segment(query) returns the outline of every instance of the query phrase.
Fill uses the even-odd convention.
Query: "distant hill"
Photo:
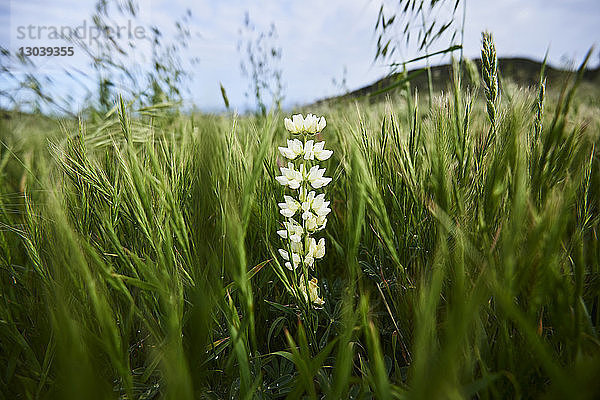
[[[501,58],[498,60],[501,82],[508,80],[523,86],[537,86],[542,63],[527,58]],[[316,103],[327,103],[333,101],[369,96],[371,101],[378,101],[394,91],[377,94],[381,90],[391,86],[400,78],[400,74],[392,74],[373,83],[343,95],[320,100]],[[431,66],[433,87],[434,91],[448,90],[452,73],[451,64]],[[546,75],[548,84],[553,87],[557,87],[572,72],[546,65]],[[427,74],[423,68],[423,72],[410,81],[411,88],[417,88],[421,94],[428,90],[427,83]],[[600,67],[586,70],[584,80],[600,85]],[[479,71],[481,70],[481,59],[475,59],[474,61]],[[468,84],[468,74],[464,73],[465,78]],[[407,71],[410,74],[419,70]]]

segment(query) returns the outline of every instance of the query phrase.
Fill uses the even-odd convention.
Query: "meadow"
[[[323,235],[328,250],[316,268],[323,307],[304,307],[281,281],[287,272],[278,253],[282,218],[278,206],[286,190],[276,180],[282,160],[277,148],[291,138],[282,121],[292,113],[273,112],[265,116],[185,113],[168,103],[139,108],[122,99],[106,114],[90,112],[78,120],[7,112],[1,120],[0,193],[0,397],[6,399],[119,399],[325,398],[329,399],[598,398],[600,394],[599,296],[600,292],[600,158],[600,98],[595,90],[580,86],[584,66],[563,83],[545,81],[542,70],[538,86],[522,87],[498,80],[494,54],[487,48],[480,79],[468,83],[456,67],[445,92],[436,92],[429,109],[426,93],[416,93],[407,83],[384,101],[341,101],[298,110],[326,117],[327,125],[320,135],[334,154],[321,164],[332,179],[326,190],[331,210]]]

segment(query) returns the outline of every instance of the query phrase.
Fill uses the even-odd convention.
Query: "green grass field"
[[[545,90],[505,84],[494,95],[495,76],[484,73],[482,86],[461,84],[456,73],[445,94],[437,93],[429,110],[425,95],[404,89],[384,102],[341,102],[304,110],[328,119],[322,136],[334,155],[322,164],[333,179],[326,191],[332,211],[325,231],[327,252],[316,268],[323,308],[306,307],[286,289],[278,234],[282,220],[277,204],[286,192],[276,181],[281,160],[277,150],[291,135],[284,129],[284,115],[252,116],[184,114],[165,104],[136,110],[122,101],[107,115],[89,114],[79,121],[6,112],[1,122],[0,193],[0,397],[7,399],[297,398],[372,399],[598,398],[600,394],[600,296],[600,98],[593,88],[576,92],[580,74],[575,73],[564,87],[549,82]]]

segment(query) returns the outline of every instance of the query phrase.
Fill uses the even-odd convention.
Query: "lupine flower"
[[[316,189],[326,186],[330,181],[331,183],[332,178],[326,177],[323,176],[326,170],[324,169],[320,169],[318,165],[314,165],[308,172],[305,176],[305,178],[315,190]]]
[[[307,160],[314,160],[314,151],[313,153],[314,140],[307,140],[305,144],[303,149],[304,159]]]
[[[319,290],[318,281],[316,277],[314,277],[308,281],[308,296],[307,294],[304,276],[300,276],[300,283],[299,288],[306,301],[310,296],[310,301],[316,305],[321,307],[325,303],[324,300],[319,297]]]
[[[308,133],[315,134],[313,133],[321,132],[325,128],[326,124],[324,117],[321,117],[319,120],[314,114],[308,114],[304,120],[304,131]]]
[[[288,147],[280,147],[278,148],[282,155],[287,158],[293,160],[299,156],[303,154],[304,150],[302,142],[297,139],[292,140],[287,140]]]
[[[320,215],[316,214],[309,210],[303,212],[302,215],[302,219],[306,221],[310,221],[314,220],[317,225],[324,225],[326,222],[326,214],[331,210],[327,208],[327,209],[323,210],[324,214],[325,215]]]
[[[334,151],[324,149],[325,141],[317,142],[315,145],[313,140],[308,140],[305,145],[303,151],[304,159],[309,160],[313,160],[316,158],[320,161],[324,161],[330,158]]]
[[[316,132],[318,128],[318,120],[316,116],[312,114],[309,114],[305,117],[303,127],[304,125],[304,131],[308,133],[316,133]]]
[[[280,249],[279,248],[279,252],[283,259],[287,261],[285,264],[285,267],[290,270],[296,269],[299,265],[301,261],[301,259],[300,255],[296,253],[292,253],[293,267],[292,269],[292,264],[289,262],[290,258],[289,259],[289,254],[286,250]]]
[[[325,239],[321,238],[318,243],[314,238],[311,238],[304,260],[306,264],[312,268],[314,264],[314,260],[317,259],[323,258],[325,254]]]
[[[290,222],[283,222],[286,229],[282,230],[278,230],[277,233],[282,239],[288,239],[293,242],[300,242],[303,234],[304,234],[304,228],[300,225],[294,220],[290,218]]]
[[[318,242],[313,238],[310,239],[309,249],[308,253],[317,259],[324,257],[325,253],[325,240],[324,238],[320,238]]]
[[[321,132],[326,126],[326,121],[324,117],[321,117],[318,122],[317,127],[317,132]]]
[[[305,221],[305,226],[307,230],[308,231],[312,233],[324,229],[327,222],[327,218],[324,216],[316,216],[312,213],[309,213],[309,215],[307,215],[307,219]]]
[[[302,115],[298,114],[293,116],[292,115],[292,119],[286,118],[284,120],[284,125],[288,131],[295,134],[300,133],[307,133],[314,134],[320,132],[324,129],[326,125],[326,121],[324,117],[318,118],[312,114],[308,114],[304,119]]]
[[[282,185],[290,187],[290,189],[298,189],[300,186],[304,178],[305,172],[304,164],[302,164],[300,170],[296,171],[294,167],[294,164],[290,162],[287,168],[283,167],[280,168],[282,176],[277,176],[275,179]]]
[[[296,134],[303,133],[303,142],[298,139],[287,140],[287,147],[279,147],[279,152],[290,161],[286,167],[280,166],[281,176],[277,176],[276,180],[282,185],[295,192],[290,195],[284,195],[284,202],[278,203],[281,214],[288,220],[283,223],[284,228],[276,232],[286,242],[285,247],[279,250],[279,254],[283,258],[285,268],[294,271],[301,266],[301,273],[300,279],[294,272],[294,284],[306,301],[316,306],[322,306],[324,301],[319,295],[318,281],[316,277],[310,278],[307,289],[304,276],[311,270],[316,270],[316,260],[323,258],[325,254],[325,238],[317,239],[310,236],[325,228],[327,221],[327,215],[332,211],[329,207],[330,202],[325,199],[325,194],[315,192],[329,184],[333,179],[325,176],[325,169],[318,166],[314,161],[323,161],[329,159],[333,152],[325,149],[323,141],[307,140],[307,135],[321,132],[326,125],[325,118],[309,114],[305,117],[299,114],[284,120],[285,127],[290,132]],[[302,217],[298,223],[294,218],[299,211]]]
[[[287,130],[292,133],[300,133],[303,131],[304,127],[304,120],[302,116],[303,115],[298,114],[293,116],[291,120],[289,118],[285,118],[284,120],[284,124]]]
[[[311,191],[301,205],[302,210],[306,213],[312,211],[318,216],[325,216],[332,210],[328,207],[330,202],[325,200],[325,194],[320,194],[316,196],[314,191]],[[308,219],[308,216],[305,218],[303,215],[303,219]]]
[[[299,241],[291,241],[290,245],[292,252],[297,254],[300,255],[304,255],[304,247],[302,242],[301,240]]]
[[[284,198],[285,202],[283,203],[278,203],[279,207],[281,208],[280,213],[284,216],[289,218],[293,217],[297,210],[301,207],[300,203],[290,196],[284,194]]]

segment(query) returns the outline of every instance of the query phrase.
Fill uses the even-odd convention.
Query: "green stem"
[[[305,263],[305,255],[310,237],[306,227],[306,223],[303,217],[301,215],[302,221],[302,226],[304,235],[303,240],[303,247],[304,253],[301,259],[305,288],[306,300],[305,304],[306,306],[306,321],[308,325],[310,344],[316,354],[318,351],[316,337],[315,335],[316,329],[314,321],[312,317],[312,304],[310,294],[308,275],[309,269]],[[308,194],[308,188],[307,181],[303,178],[302,185],[302,189],[306,197]],[[304,172],[307,172],[307,166],[306,159],[302,155],[302,163]],[[303,148],[307,147],[306,146],[307,133],[303,133]]]

